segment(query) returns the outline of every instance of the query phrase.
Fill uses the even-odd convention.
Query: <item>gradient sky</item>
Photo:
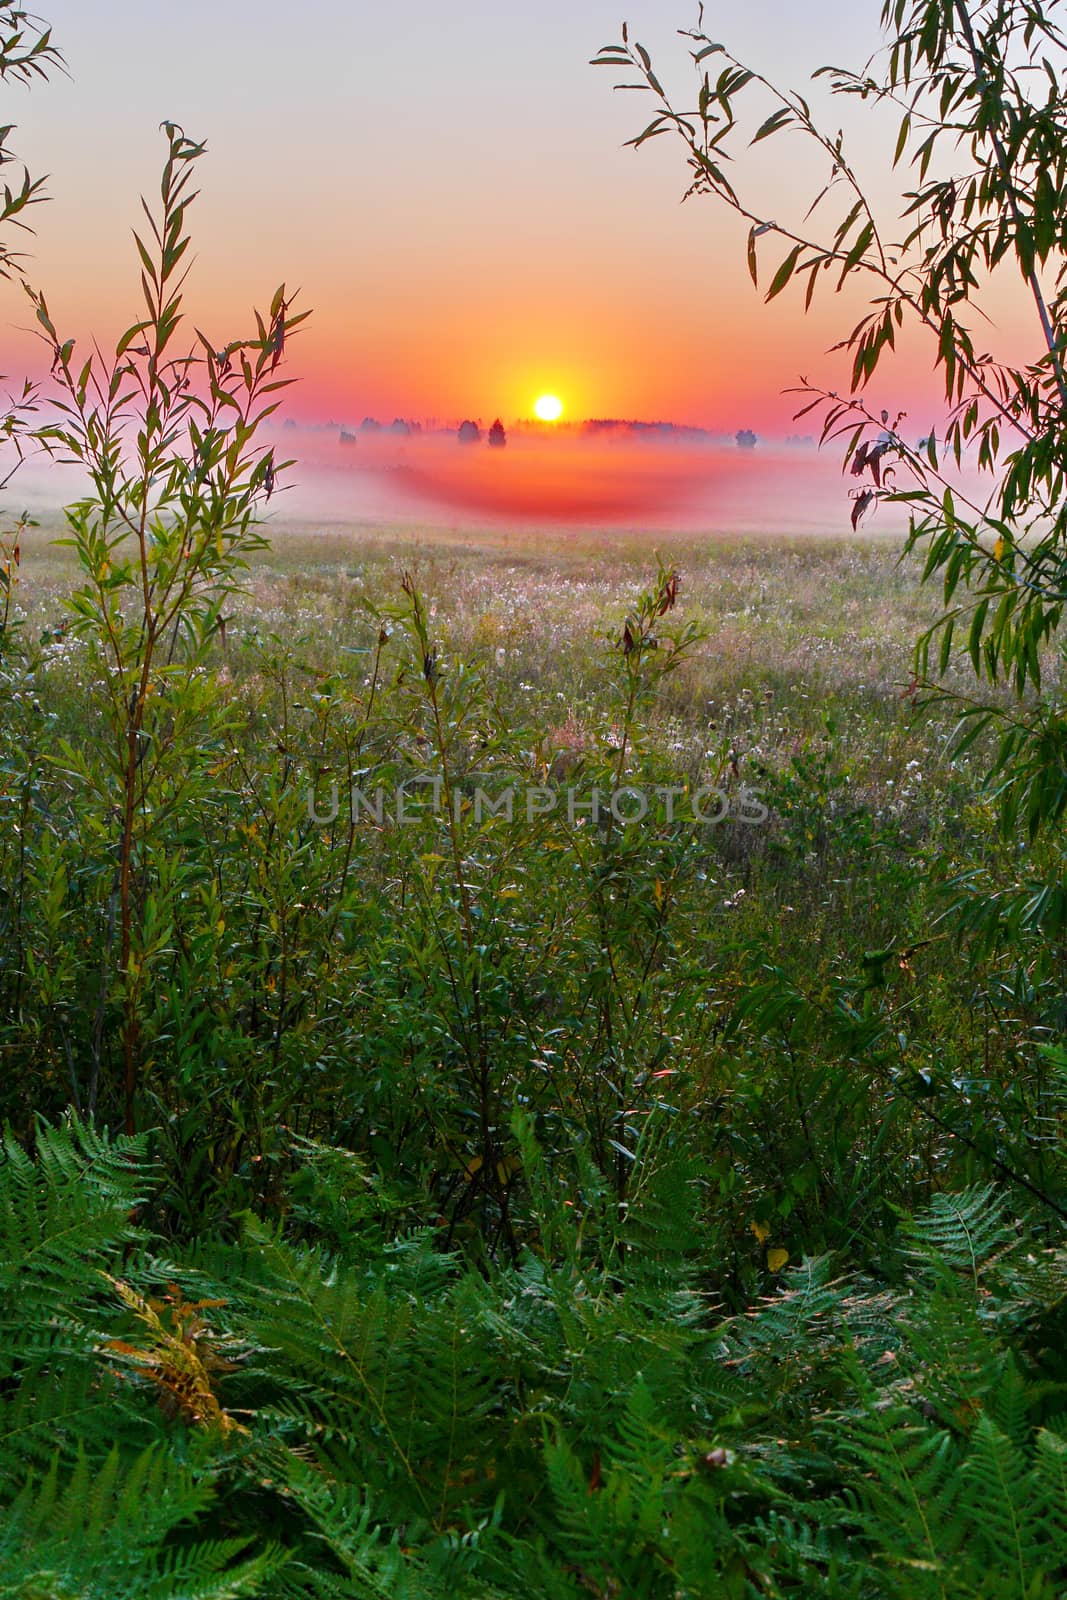
[[[193,222],[198,258],[187,307],[219,343],[246,330],[248,305],[266,302],[280,280],[299,286],[316,315],[292,356],[302,383],[287,404],[299,418],[527,416],[538,392],[559,392],[572,416],[666,417],[721,428],[790,432],[794,402],[779,393],[801,373],[840,380],[842,371],[824,353],[850,318],[830,297],[806,320],[790,294],[764,309],[744,269],[744,230],[707,200],[678,205],[687,178],[680,145],[662,139],[636,154],[621,145],[648,120],[642,97],[612,93],[612,74],[586,64],[599,45],[617,40],[623,15],[674,83],[688,90],[690,66],[673,30],[696,21],[690,0],[509,0],[305,1],[297,7],[274,0],[41,0],[71,74],[28,92],[6,87],[3,119],[19,125],[12,144],[35,172],[50,172],[51,205],[37,209],[32,271],[63,333],[111,337],[137,315],[137,271],[128,233],[162,160],[161,118],[172,118],[210,145]],[[859,65],[878,43],[876,0],[748,0],[743,8],[707,6],[707,29],[782,81],[797,83],[825,59]],[[760,146],[755,178],[770,207],[820,186],[824,176],[789,141]],[[935,395],[926,354],[915,355],[878,389],[878,403],[916,407]],[[35,360],[17,293],[7,289],[0,347],[2,371],[19,374]],[[859,143],[877,176],[877,140],[869,129]]]

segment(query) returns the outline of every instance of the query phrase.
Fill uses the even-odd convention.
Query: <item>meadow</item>
[[[1017,927],[1009,945],[966,917],[1042,867],[1041,849],[999,833],[982,742],[953,755],[955,709],[916,687],[913,646],[939,605],[894,539],[664,536],[488,532],[274,525],[181,681],[159,675],[139,777],[130,959],[118,968],[115,765],[109,753],[106,638],[69,625],[79,566],[47,520],[23,533],[15,640],[4,656],[0,852],[3,1251],[0,1461],[8,1507],[0,1554],[7,1593],[22,1595],[549,1596],[1050,1596],[1064,1563],[1062,1400],[1062,955]],[[592,790],[675,796],[640,819],[589,809]],[[405,823],[350,801],[426,778]],[[728,816],[701,821],[689,803],[704,788],[725,794]],[[513,812],[480,809],[479,787],[518,796]],[[971,692],[963,666],[944,685]]]

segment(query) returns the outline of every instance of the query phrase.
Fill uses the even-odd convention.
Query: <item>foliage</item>
[[[697,1287],[707,1264],[700,1222],[665,1198],[684,1170],[684,1151],[650,1150],[637,1203],[623,1222],[607,1195],[600,1215],[611,1257],[599,1265],[583,1252],[582,1227],[548,1188],[540,1221],[555,1255],[533,1247],[515,1264],[485,1273],[439,1252],[425,1232],[394,1240],[369,1223],[332,1253],[250,1220],[242,1239],[160,1259],[143,1235],[133,1258],[129,1223],[117,1208],[143,1196],[152,1176],[128,1141],[110,1149],[78,1125],[41,1131],[35,1162],[11,1147],[0,1169],[0,1212],[30,1217],[28,1246],[56,1279],[49,1303],[34,1297],[8,1355],[0,1473],[13,1490],[0,1547],[0,1582],[10,1595],[97,1593],[107,1566],[112,1593],[204,1594],[369,1595],[519,1595],[533,1582],[546,1594],[810,1594],[1052,1596],[1067,1553],[1063,1497],[1062,1344],[1048,1367],[1047,1326],[1062,1297],[1063,1252],[1037,1247],[1030,1218],[1014,1222],[989,1187],[938,1198],[887,1257],[893,1288],[809,1258],[747,1312],[724,1318]],[[184,1344],[212,1367],[223,1410],[172,1404],[157,1384],[122,1379],[147,1321],[153,1351],[173,1350],[144,1294],[121,1286],[130,1270],[142,1285],[163,1284]],[[316,1160],[318,1205],[336,1217],[347,1185],[343,1164]],[[80,1226],[72,1231],[55,1197],[79,1182]],[[37,1407],[51,1416],[50,1434],[16,1425]],[[527,1127],[520,1140],[531,1165],[541,1160]],[[83,1399],[57,1413],[53,1388]]]
[[[23,83],[46,79],[50,70],[62,63],[51,37],[51,30],[21,7],[18,0],[0,0],[0,82]],[[44,199],[44,179],[31,177],[28,168],[21,168],[21,178],[8,180],[7,170],[19,164],[7,146],[13,126],[0,127],[0,173],[5,174],[0,193],[0,279],[21,278],[21,254],[8,245],[8,234],[31,231],[23,214]],[[13,598],[21,556],[21,536],[29,520],[24,517],[10,530],[0,527],[0,696],[5,690],[4,670],[14,625]],[[0,488],[6,488],[22,460],[33,426],[38,388],[27,379],[18,398],[11,400],[0,422],[0,438],[14,460],[5,461],[0,472]]]
[[[596,63],[637,74],[626,86],[652,94],[658,110],[633,145],[670,133],[681,136],[692,176],[689,194],[710,195],[749,223],[748,264],[755,284],[764,243],[779,240],[788,247],[765,292],[773,300],[794,278],[806,281],[805,308],[822,280],[839,290],[855,277],[869,286],[869,308],[840,346],[852,357],[848,396],[806,385],[807,401],[798,415],[821,410],[824,438],[845,438],[845,465],[863,482],[854,492],[853,527],[879,498],[911,507],[910,549],[922,552],[924,574],[941,582],[946,609],[918,644],[918,669],[945,668],[961,646],[979,680],[1012,686],[1016,704],[950,693],[960,708],[959,749],[996,726],[1001,736],[990,768],[1006,830],[1052,828],[1065,809],[1063,708],[1055,686],[1041,695],[1043,650],[1056,635],[1063,608],[1063,413],[1067,405],[1064,186],[1067,181],[1063,36],[1057,19],[1060,5],[953,0],[887,0],[881,15],[887,46],[860,71],[823,67],[832,92],[900,113],[893,162],[914,175],[897,217],[886,223],[847,154],[841,133],[824,133],[803,94],[777,88],[699,28],[684,33],[698,80],[697,108],[677,108],[643,47],[628,38],[599,52]],[[753,126],[751,144],[792,132],[812,143],[828,166],[828,181],[796,224],[757,213],[743,193],[734,154],[747,126],[739,103],[756,95],[767,115]],[[886,354],[911,325],[924,331],[944,380],[949,419],[915,446],[905,435],[904,415],[873,407],[864,396]],[[976,325],[994,275],[1011,270],[1033,305],[1035,342],[1029,360],[992,356],[977,341]],[[985,499],[951,469],[976,465],[990,480]],[[811,218],[831,216],[821,231]]]
[[[257,316],[257,337],[217,346],[199,333],[199,353],[175,354],[190,237],[184,230],[195,166],[204,149],[167,123],[168,156],[163,170],[159,216],[146,209],[154,252],[135,234],[143,272],[144,316],[121,336],[109,365],[92,356],[76,365],[73,340],[60,341],[42,294],[32,296],[61,391],[58,421],[37,434],[46,447],[89,472],[90,494],[66,513],[84,582],[70,599],[73,631],[86,637],[102,679],[99,738],[105,763],[91,766],[69,746],[65,753],[72,774],[93,790],[100,817],[116,819],[115,864],[104,942],[100,1005],[107,1005],[112,962],[122,1004],[123,1098],[126,1130],[134,1132],[141,1063],[142,994],[169,936],[171,900],[182,892],[181,874],[156,868],[158,843],[181,833],[193,808],[206,800],[203,763],[190,764],[190,752],[220,731],[202,682],[206,651],[225,626],[224,608],[248,552],[257,547],[256,510],[288,463],[275,463],[273,449],[254,449],[255,434],[278,406],[272,397],[287,381],[275,376],[289,337],[304,315],[292,316],[283,286],[274,296],[268,320]],[[83,1103],[94,1111],[101,1063],[97,1058]]]

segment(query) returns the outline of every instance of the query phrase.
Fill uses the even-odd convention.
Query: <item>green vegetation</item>
[[[946,654],[934,696],[914,670],[914,641],[947,628],[916,564],[881,543],[679,541],[652,563],[646,541],[466,544],[414,535],[262,536],[258,518],[284,470],[262,436],[296,317],[281,290],[249,339],[181,346],[180,289],[196,145],[170,126],[160,211],[140,248],[146,308],[109,365],[80,366],[36,296],[65,407],[41,437],[87,469],[90,489],[58,531],[22,526],[5,540],[0,665],[0,1116],[0,1595],[38,1600],[133,1596],[660,1597],[1054,1600],[1067,1582],[1064,1272],[1067,1040],[1056,736],[1055,533],[1022,531],[1015,564],[943,500],[915,526],[954,596],[987,601],[974,656]],[[905,444],[851,440],[878,483]],[[983,713],[953,734],[977,664],[991,681]]]
[[[1007,1575],[987,1513],[990,1471],[1008,1474],[1030,1582],[1063,1561],[1054,1497],[1061,1366],[1059,1216],[1066,1188],[1056,1130],[1064,1089],[1041,997],[1011,992],[1033,943],[963,964],[939,884],[977,868],[1010,882],[1019,851],[999,840],[978,751],[950,758],[947,721],[909,696],[910,646],[930,601],[888,547],[801,542],[681,547],[678,602],[653,627],[681,616],[701,633],[671,674],[624,642],[666,597],[639,546],[550,552],[291,534],[256,555],[208,658],[214,687],[210,790],[153,870],[176,886],[138,1012],[144,1053],[135,1147],[78,1131],[33,1133],[94,1093],[98,1127],[124,1121],[121,990],[101,999],[113,866],[92,835],[93,795],[58,741],[101,761],[103,706],[89,719],[92,647],[54,625],[76,561],[28,531],[23,662],[24,767],[4,798],[29,820],[5,833],[5,914],[26,955],[4,965],[5,1112],[14,1133],[4,1171],[11,1343],[5,1493],[22,1496],[0,1567],[17,1594],[130,1591],[185,1592],[167,1564],[187,1560],[220,1593],[590,1593],[976,1593],[975,1572]],[[772,812],[764,824],[646,821],[622,829],[568,821],[563,796],[618,782],[754,787]],[[474,816],[475,773],[487,791],[554,783],[561,803],[544,818]],[[409,825],[390,824],[399,780],[445,772],[461,813],[417,789]],[[384,789],[388,814],[350,824],[346,800],[354,774],[367,798]],[[144,1497],[161,1509],[158,1524],[130,1514]],[[101,1481],[89,1527],[84,1474]]]

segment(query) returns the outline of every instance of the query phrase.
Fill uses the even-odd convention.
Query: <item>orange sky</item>
[[[47,8],[72,75],[26,94],[4,87],[19,153],[51,175],[52,204],[37,211],[33,271],[63,332],[111,337],[136,316],[137,270],[129,238],[140,192],[151,188],[161,155],[160,117],[173,117],[210,145],[193,222],[198,255],[188,309],[219,341],[245,331],[249,303],[267,301],[279,280],[299,285],[316,315],[292,355],[301,384],[287,404],[298,418],[527,416],[539,392],[558,392],[571,416],[670,418],[728,431],[792,432],[794,401],[780,392],[800,375],[842,384],[844,368],[825,351],[849,327],[855,309],[827,297],[804,319],[796,293],[763,308],[744,267],[744,229],[707,202],[678,203],[686,181],[681,149],[662,140],[635,154],[621,145],[645,120],[639,96],[611,94],[611,75],[586,64],[599,45],[619,38],[620,0],[543,0],[535,9],[476,0],[411,0],[402,11],[370,0],[304,0],[295,36],[291,9],[274,0],[185,0],[180,14],[135,0],[59,0]],[[787,0],[750,0],[744,11],[713,23],[737,48],[789,82],[830,57],[860,62],[877,41],[877,1],[821,0],[802,10]],[[825,175],[786,139],[753,152],[756,190],[771,213],[804,207]],[[695,20],[687,0],[636,0],[628,18],[673,81],[686,88],[689,68],[673,29]],[[917,343],[875,389],[876,402],[933,421],[937,392],[926,347]],[[35,361],[22,303],[8,290],[0,359],[10,375]],[[858,153],[882,185],[881,139],[861,123]]]

